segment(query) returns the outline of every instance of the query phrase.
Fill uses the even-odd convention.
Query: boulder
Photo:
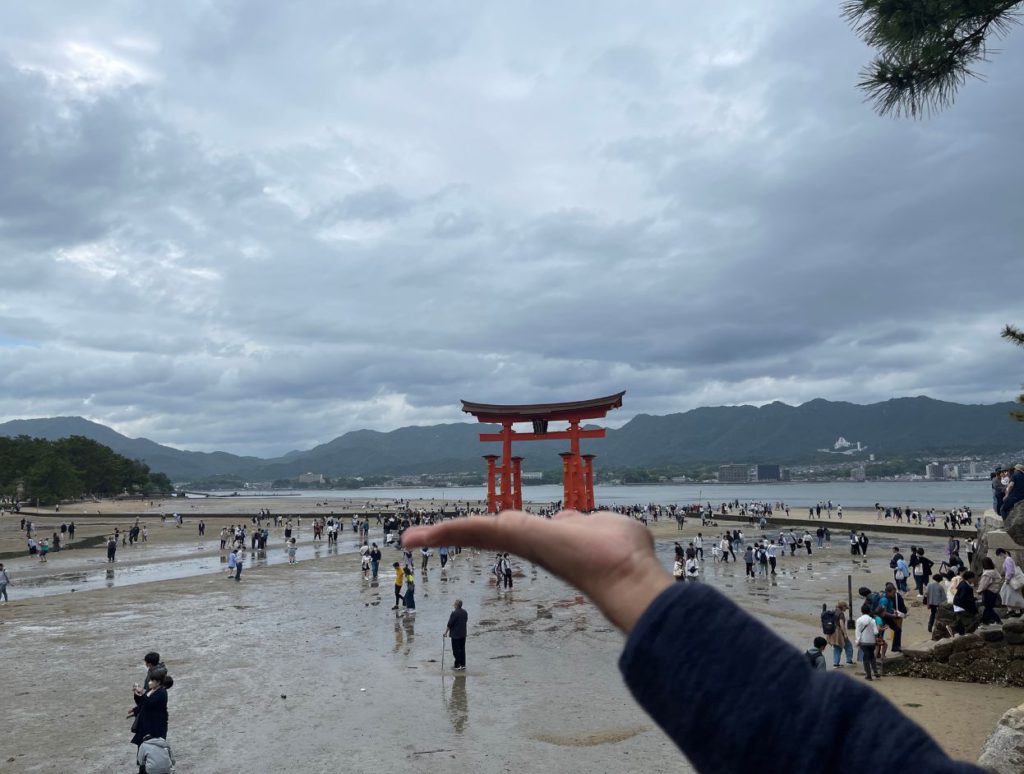
[[[1004,622],[1002,626],[1004,633],[1024,633],[1024,619],[1011,619]]]
[[[984,647],[985,643],[977,633],[971,633],[963,636],[954,638],[951,642],[952,649],[954,653],[958,653],[966,651],[975,650]]]
[[[1018,774],[1024,770],[1024,704],[1006,712],[993,732],[983,746],[978,764],[997,774]]]
[[[903,655],[908,659],[920,661],[932,661],[934,654],[934,650],[937,644],[935,641],[930,640],[909,645],[904,645],[902,649]]]
[[[1010,645],[1024,645],[1024,633],[1010,632],[1004,632],[1005,642]]]
[[[934,643],[931,651],[935,660],[945,662],[954,651],[953,646],[953,640],[943,640]]]
[[[999,626],[986,626],[978,629],[977,634],[987,643],[992,643],[1001,642],[1004,638],[1004,634],[1003,629]]]
[[[1024,500],[1016,504],[1004,521],[1003,530],[1019,545],[1024,545]]]

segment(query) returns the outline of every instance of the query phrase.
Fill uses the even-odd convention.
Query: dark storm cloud
[[[273,454],[325,441],[349,429],[461,420],[457,399],[554,401],[629,390],[619,422],[636,412],[661,413],[711,404],[826,398],[867,401],[914,393],[972,402],[1011,398],[1019,381],[998,331],[1016,310],[1006,272],[1017,264],[1024,237],[1015,190],[1024,165],[1016,153],[1021,37],[1011,36],[981,82],[969,84],[955,108],[927,122],[897,122],[873,116],[852,85],[868,55],[830,5],[800,2],[740,5],[575,3],[474,6],[441,3],[402,11],[361,3],[152,5],[124,14],[116,5],[36,3],[0,10],[0,267],[6,292],[0,302],[0,416],[83,414],[127,433],[190,448]]]

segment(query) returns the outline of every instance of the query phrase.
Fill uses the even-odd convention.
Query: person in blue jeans
[[[834,668],[842,668],[841,658],[845,652],[847,665],[854,665],[854,649],[847,630],[847,624],[849,612],[848,604],[844,601],[839,601],[834,611],[835,615],[835,631],[826,635],[827,643],[833,647],[833,656]]]
[[[857,774],[878,769],[880,749],[884,752],[886,770],[920,770],[929,774],[984,773],[979,767],[951,759],[920,726],[914,723],[875,690],[844,675],[812,670],[806,656],[708,584],[677,584],[655,555],[652,534],[641,524],[612,513],[582,514],[567,511],[550,520],[521,512],[508,512],[495,516],[475,516],[407,529],[402,545],[410,547],[456,543],[489,551],[508,551],[547,569],[587,595],[609,621],[628,635],[618,666],[634,698],[666,733],[698,772],[757,772],[763,774],[830,771],[839,774]],[[771,702],[751,702],[737,712],[735,695],[772,696]],[[742,739],[773,740],[773,755],[765,756],[762,744],[737,744]]]

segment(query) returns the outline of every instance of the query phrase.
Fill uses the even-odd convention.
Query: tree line
[[[22,435],[15,437],[0,437],[0,495],[13,498],[20,496],[23,501],[47,505],[88,496],[108,496],[124,494],[152,494],[170,492],[174,488],[166,474],[152,472],[146,463],[119,455],[106,446],[83,436],[73,436],[54,441]]]

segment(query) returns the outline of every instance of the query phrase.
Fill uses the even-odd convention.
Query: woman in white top
[[[999,594],[1004,605],[1012,611],[1007,615],[1012,617],[1021,615],[1024,608],[1024,595],[1021,588],[1012,588],[1011,581],[1014,577],[1019,575],[1021,571],[1016,565],[1012,557],[1002,548],[996,550],[997,558],[1002,560],[1003,584]]]

